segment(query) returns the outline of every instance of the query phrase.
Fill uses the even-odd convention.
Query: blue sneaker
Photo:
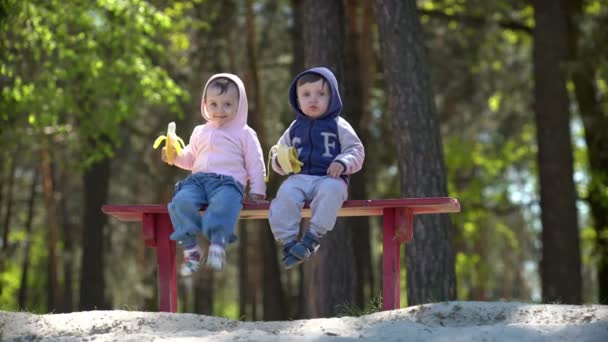
[[[290,269],[302,263],[304,260],[298,258],[294,256],[290,253],[290,249],[298,242],[294,240],[283,246],[283,256],[282,261],[285,267],[285,269]]]
[[[303,237],[301,242],[294,244],[289,251],[291,255],[297,258],[302,260],[302,261],[310,259],[318,249],[320,245],[319,240],[314,234],[308,231]]]

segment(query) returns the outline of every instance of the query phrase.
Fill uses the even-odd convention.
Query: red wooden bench
[[[339,213],[340,217],[351,216],[383,216],[383,263],[382,288],[383,310],[390,310],[400,308],[400,251],[399,244],[413,240],[414,215],[459,212],[460,206],[458,200],[448,197],[437,197],[435,198],[413,198],[370,200],[351,200],[344,202],[343,206]],[[149,205],[104,205],[101,211],[122,221],[133,221],[142,223],[143,233],[146,245],[157,248],[158,282],[158,289],[159,311],[176,312],[177,308],[176,255],[176,243],[168,239],[173,230],[166,205],[162,204],[151,204]],[[240,215],[240,219],[267,219],[269,203],[245,203]],[[310,217],[310,210],[306,206],[303,210],[303,217]]]

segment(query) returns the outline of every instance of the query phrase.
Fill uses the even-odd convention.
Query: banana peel
[[[269,173],[270,165],[272,158],[273,154],[276,154],[278,163],[282,170],[289,175],[300,172],[303,165],[303,163],[299,161],[297,151],[293,146],[289,146],[280,144],[277,144],[272,147],[269,152],[268,160],[267,173],[265,180],[267,183],[269,180]]]
[[[154,149],[158,148],[163,141],[165,141],[166,155],[166,160],[168,164],[173,165],[174,157],[181,155],[182,150],[185,146],[184,141],[175,133],[176,129],[176,125],[175,122],[169,122],[167,130],[167,134],[157,137],[153,145]]]

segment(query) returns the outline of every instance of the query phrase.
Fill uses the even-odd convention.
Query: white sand
[[[448,342],[471,341],[519,341],[608,341],[608,305],[542,305],[508,302],[446,302],[419,306],[358,317],[268,322],[244,322],[202,315],[122,311],[96,311],[40,315],[0,311],[0,341],[265,341],[444,341]]]

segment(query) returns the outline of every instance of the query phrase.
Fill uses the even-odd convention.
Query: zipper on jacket
[[[310,121],[309,132],[309,140],[310,150],[308,158],[308,174],[312,174],[312,156],[314,148],[314,146],[312,138],[312,128],[314,124],[315,121],[313,120]]]

